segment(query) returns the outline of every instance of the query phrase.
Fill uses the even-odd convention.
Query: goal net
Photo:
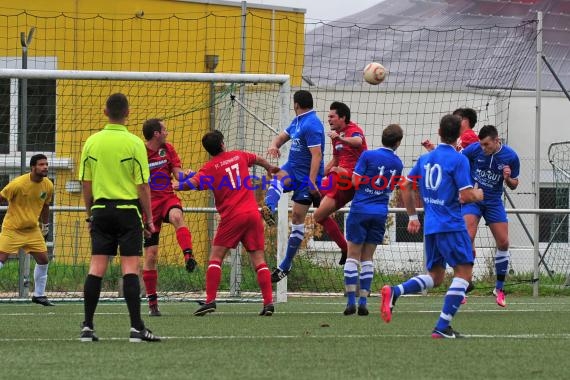
[[[508,143],[510,134],[520,133],[509,124],[512,88],[533,89],[528,79],[537,76],[529,63],[535,56],[536,22],[502,26],[479,25],[442,27],[326,24],[310,25],[286,15],[250,11],[246,16],[224,14],[157,16],[153,18],[69,16],[42,17],[26,13],[6,17],[0,21],[6,32],[0,41],[6,59],[0,59],[0,68],[20,68],[19,33],[34,24],[37,30],[29,50],[29,69],[122,70],[111,77],[58,77],[58,73],[28,78],[28,117],[27,152],[47,152],[57,191],[49,240],[52,258],[47,288],[51,295],[81,296],[89,244],[77,179],[77,162],[84,139],[104,126],[103,102],[110,93],[121,91],[128,95],[131,104],[130,129],[141,136],[141,123],[149,117],[164,117],[169,133],[168,139],[176,147],[185,168],[198,169],[208,158],[200,143],[201,136],[213,125],[224,133],[228,147],[264,154],[274,133],[284,129],[293,118],[291,97],[278,80],[232,79],[226,74],[208,79],[200,74],[178,74],[186,80],[145,76],[135,71],[199,72],[208,66],[208,57],[220,56],[218,72],[287,73],[291,79],[290,93],[303,88],[312,92],[318,116],[326,123],[329,106],[334,101],[342,101],[351,108],[351,118],[364,129],[369,148],[380,148],[382,128],[396,122],[404,128],[405,137],[398,151],[407,172],[423,152],[422,140],[437,141],[437,127],[441,116],[463,106],[477,110],[479,120],[475,129],[486,124],[496,125],[502,138]],[[201,268],[190,276],[182,269],[182,258],[170,225],[161,233],[158,289],[161,297],[190,298],[203,296],[205,263],[217,220],[209,193],[185,193],[182,198]],[[337,264],[341,252],[308,214],[305,238],[286,283],[287,292],[343,294],[343,268]],[[422,237],[406,233],[407,220],[398,197],[393,196],[385,241],[376,251],[374,289],[424,270]],[[0,166],[7,174],[0,174],[0,186],[14,177],[20,170],[18,106],[22,74],[0,75]],[[259,291],[246,254],[238,249],[225,262],[221,289],[224,295],[241,298],[258,297]],[[528,219],[511,217],[510,230],[514,249],[512,266],[515,273],[532,273],[532,245],[523,231]],[[495,242],[482,222],[476,242],[477,254],[475,273],[477,279],[491,278]],[[531,160],[521,164],[521,186],[509,195],[515,208],[528,206],[533,198]],[[277,265],[277,252],[284,254],[288,225],[287,220],[278,230],[266,229],[266,257],[270,266]],[[7,297],[17,297],[19,264],[12,259],[0,273],[0,292]],[[373,60],[385,65],[389,73],[384,83],[374,86],[362,82],[362,69]],[[107,296],[116,296],[119,268],[114,261],[104,283]],[[331,158],[330,141],[325,142],[325,162]],[[345,210],[334,215],[344,229]],[[243,51],[238,37],[245,29]],[[256,197],[261,203],[264,193],[258,190]]]

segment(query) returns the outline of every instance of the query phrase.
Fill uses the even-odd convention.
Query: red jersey
[[[151,197],[166,194],[173,194],[174,192],[170,184],[171,182],[171,176],[175,167],[181,168],[181,162],[179,157],[173,146],[170,143],[166,143],[156,151],[152,150],[147,147],[147,154],[150,172],[149,182],[151,190]],[[180,180],[177,177],[176,180]]]
[[[457,146],[459,149],[463,149],[472,144],[472,143],[479,142],[479,139],[476,133],[471,129],[467,128],[460,136],[457,142]]]
[[[243,151],[226,151],[215,156],[200,169],[194,177],[199,182],[199,190],[212,190],[214,194],[215,204],[217,210],[222,220],[229,217],[235,217],[239,214],[258,210],[258,206],[255,199],[249,168],[255,164],[257,157],[255,154]]]
[[[337,138],[332,141],[333,145],[333,157],[338,158],[338,166],[343,168],[345,168],[351,175],[358,160],[363,151],[367,151],[367,145],[363,130],[355,122],[349,122],[346,128],[339,133],[340,137],[355,137],[360,136],[362,139],[362,145],[358,148],[353,148],[343,143]]]

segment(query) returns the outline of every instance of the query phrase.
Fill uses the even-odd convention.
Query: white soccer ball
[[[382,64],[375,62],[370,62],[365,68],[363,72],[364,80],[368,83],[373,85],[377,85],[383,82],[386,76],[387,71]]]

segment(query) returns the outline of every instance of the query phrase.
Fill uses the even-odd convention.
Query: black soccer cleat
[[[263,218],[268,226],[275,226],[276,224],[276,213],[271,211],[271,210],[268,206],[264,205],[261,209],[261,214]]]
[[[264,305],[262,311],[258,314],[261,316],[272,316],[275,311],[274,306],[271,302],[270,304]]]
[[[272,283],[276,283],[280,281],[284,278],[289,274],[289,271],[284,271],[277,267],[278,268],[274,268],[273,272],[271,274],[271,281]]]
[[[88,326],[83,322],[81,325],[82,328],[80,334],[80,341],[83,342],[98,342],[99,338],[95,335],[95,330],[91,328]]]
[[[450,326],[449,325],[446,329],[440,330],[439,330],[435,328],[432,332],[432,338],[437,339],[457,339],[464,338],[464,336],[460,334],[460,333],[456,331]]]
[[[343,313],[345,316],[352,315],[356,313],[356,305],[347,305]]]
[[[368,310],[366,305],[359,305],[357,311],[359,316],[365,316],[369,315],[369,310]]]
[[[38,304],[48,307],[51,306],[55,306],[55,304],[48,300],[47,296],[41,296],[35,297],[37,296],[32,296],[32,302]]]
[[[200,308],[193,313],[194,316],[203,316],[209,313],[211,313],[215,311],[216,309],[216,303],[214,302],[210,302],[212,303],[207,303],[203,304]]]
[[[341,252],[341,256],[338,263],[340,265],[344,265],[346,262],[347,256],[347,252]]]
[[[191,249],[189,249],[184,251],[184,253],[185,267],[186,271],[190,273],[194,271],[197,265],[197,263],[194,257]]]
[[[145,327],[141,330],[140,331],[134,328],[130,328],[130,333],[129,342],[139,343],[140,342],[160,342],[161,338],[160,337],[153,334],[151,330],[150,330]]]
[[[151,304],[153,305],[149,305],[149,316],[154,317],[159,317],[162,315],[159,309],[158,304]]]

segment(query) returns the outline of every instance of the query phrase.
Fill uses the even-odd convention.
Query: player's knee
[[[497,249],[501,251],[505,251],[509,250],[509,243],[508,239],[503,239],[505,240],[498,240],[497,243]]]

